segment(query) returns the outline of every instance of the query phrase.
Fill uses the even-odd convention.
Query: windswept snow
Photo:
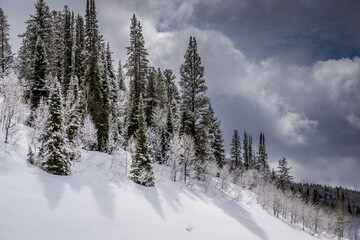
[[[202,187],[196,184],[190,187],[170,180],[168,171],[164,166],[155,165],[156,186],[151,188],[142,187],[134,183],[125,176],[124,164],[126,157],[125,151],[117,159],[106,154],[95,152],[83,152],[81,161],[75,163],[72,167],[72,176],[55,176],[48,174],[26,162],[27,144],[25,137],[16,145],[10,145],[0,144],[0,239],[7,240],[17,240],[22,239],[33,240],[50,239],[69,240],[128,239],[141,240],[146,239],[163,240],[176,239],[183,240],[202,239],[207,240],[216,239],[233,240],[231,239],[296,240],[317,239],[310,235],[278,219],[264,211],[255,201],[249,192],[243,190],[240,200],[236,201],[231,197],[211,186],[206,193]]]

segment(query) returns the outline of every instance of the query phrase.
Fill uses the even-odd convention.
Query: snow
[[[177,239],[181,240],[204,239],[222,239],[227,240],[238,239],[291,240],[304,240],[316,238],[280,220],[263,210],[255,201],[250,192],[243,191],[239,201],[235,201],[233,197],[221,192],[213,186],[207,192],[199,183],[192,186],[185,186],[178,182],[174,183],[169,179],[170,173],[168,169],[157,164],[154,169],[156,180],[155,187],[148,188],[137,185],[126,177],[124,169],[125,152],[120,154],[120,160],[103,153],[82,151],[82,160],[73,164],[71,176],[56,176],[48,174],[26,162],[28,144],[25,136],[15,145],[3,144],[3,135],[1,131],[0,156],[0,239],[9,240],[26,239],[30,240],[49,239],[85,240],[112,239],[154,239],[159,240]],[[23,135],[27,134],[28,129],[23,126]]]

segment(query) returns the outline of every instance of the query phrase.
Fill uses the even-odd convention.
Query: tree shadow
[[[153,208],[164,221],[165,219],[163,209],[162,210],[159,194],[157,187],[145,187],[138,185],[136,185],[137,190],[142,193],[142,194],[145,198],[151,204]]]
[[[114,204],[115,195],[111,187],[111,183],[106,182],[102,181],[96,181],[90,177],[84,178],[75,175],[71,176],[59,176],[53,175],[43,172],[40,169],[36,174],[42,185],[44,189],[43,194],[47,201],[50,209],[56,209],[63,197],[65,190],[78,193],[77,197],[84,190],[89,189],[93,196],[98,208],[100,214],[109,219],[109,220],[113,220],[114,216],[115,202]]]
[[[220,208],[229,216],[235,219],[241,224],[245,227],[251,232],[258,237],[263,240],[267,240],[269,238],[268,237],[265,231],[257,225],[257,224],[254,220],[249,211],[244,208],[244,207],[237,203],[235,199],[232,199],[224,194],[221,193],[222,197],[220,201],[218,198],[213,198],[213,202],[216,206]]]
[[[184,192],[190,197],[194,199],[198,199],[206,204],[210,204],[211,203],[222,210],[225,214],[231,217],[245,227],[251,232],[258,237],[263,240],[268,240],[268,237],[265,231],[257,225],[257,224],[254,220],[249,211],[244,208],[244,207],[237,203],[235,199],[221,192],[216,188],[209,188],[209,191],[203,192],[201,187],[198,182],[193,189],[189,190],[184,189]]]

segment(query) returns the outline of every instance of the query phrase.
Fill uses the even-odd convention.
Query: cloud
[[[319,157],[315,157],[311,159],[311,165],[291,159],[287,159],[291,167],[292,165],[291,174],[296,175],[295,181],[323,184],[327,185],[336,186],[342,185],[342,186],[354,189],[360,190],[360,176],[358,173],[358,163],[357,159],[353,157],[338,156],[334,156],[330,158]]]
[[[298,113],[288,112],[281,118],[279,122],[277,127],[279,131],[287,141],[288,145],[302,145],[306,144],[306,135],[305,137],[306,132],[310,131],[315,128],[318,124],[318,122],[314,120],[309,120],[305,117],[302,115]]]
[[[346,117],[346,118],[351,125],[355,128],[360,130],[360,118],[356,116],[353,113],[347,116]]]

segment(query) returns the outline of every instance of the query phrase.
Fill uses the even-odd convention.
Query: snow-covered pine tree
[[[57,78],[60,83],[63,79],[63,69],[64,47],[64,11],[58,11],[54,10],[49,14],[51,14],[50,25],[51,25],[50,44],[47,56],[48,71],[52,76]]]
[[[243,142],[243,154],[244,166],[245,170],[248,170],[250,165],[249,160],[250,162],[249,157],[249,147],[248,143],[249,143],[248,139],[248,135],[245,131],[244,133]]]
[[[197,124],[196,129],[196,138],[197,136],[196,143],[196,151],[197,161],[194,162],[197,175],[197,179],[200,180],[205,180],[206,174],[207,174],[206,170],[206,166],[208,161],[215,161],[214,157],[212,152],[211,143],[213,139],[213,136],[211,132],[211,117],[209,112],[208,111],[204,111],[201,116],[201,118],[199,124]]]
[[[282,157],[278,162],[277,180],[277,184],[281,189],[285,190],[288,185],[293,181],[293,177],[290,175],[290,171],[291,167],[288,167],[288,165],[287,161],[285,157]]]
[[[153,113],[155,109],[157,106],[157,98],[156,93],[157,95],[156,88],[156,72],[155,68],[151,67],[149,67],[148,71],[146,89],[144,101],[145,107],[144,112],[145,110],[145,114],[147,125],[148,127],[152,127],[153,123],[152,116],[153,118]]]
[[[84,20],[82,16],[78,15],[76,18],[75,28],[74,59],[73,67],[74,75],[78,78],[79,82],[79,89],[84,90],[85,90],[84,81],[86,67],[85,64],[85,49]]]
[[[19,50],[18,55],[18,66],[19,74],[20,78],[26,80],[26,85],[30,88],[33,77],[34,69],[34,61],[36,61],[36,56],[34,59],[34,55],[36,55],[36,49],[40,38],[43,43],[44,60],[47,61],[47,56],[50,55],[51,37],[51,17],[49,9],[44,0],[38,0],[35,5],[35,15],[30,15],[30,19],[26,21],[26,30],[24,34],[19,35],[22,39],[22,44]],[[30,90],[28,90],[27,97],[30,98]]]
[[[72,24],[71,13],[67,5],[66,7],[65,5],[63,13],[64,15],[63,36],[63,47],[64,45],[63,54],[63,62],[62,66],[63,68],[63,72],[62,87],[65,95],[65,97],[68,89],[69,89],[71,77],[73,72],[72,70],[73,62],[72,64],[73,56],[73,31],[72,33],[73,28]]]
[[[141,185],[149,187],[155,185],[155,179],[152,166],[151,160],[149,154],[149,147],[147,142],[146,129],[146,125],[145,116],[143,108],[143,103],[142,96],[140,96],[139,103],[139,108],[138,127],[136,135],[136,148],[132,163],[130,172],[132,180],[137,183]]]
[[[219,168],[222,168],[224,163],[225,157],[225,151],[223,143],[224,141],[221,129],[220,128],[221,121],[216,117],[215,118],[215,113],[213,108],[212,107],[210,102],[208,108],[208,113],[210,117],[210,126],[209,130],[210,140],[211,152],[216,163]]]
[[[182,99],[181,106],[181,131],[192,136],[195,140],[196,152],[197,158],[200,162],[197,164],[200,166],[207,156],[209,147],[207,145],[209,142],[206,135],[207,127],[205,123],[206,119],[202,116],[208,105],[209,100],[205,95],[207,88],[204,77],[204,68],[201,64],[201,58],[198,53],[196,40],[195,37],[190,36],[189,45],[185,55],[185,60],[180,69],[181,78],[179,83],[181,88]]]
[[[39,103],[41,98],[48,99],[49,90],[46,84],[47,80],[46,81],[47,73],[47,63],[46,61],[44,43],[40,36],[39,36],[37,40],[34,59],[33,68],[32,78],[31,82],[30,103],[31,110],[30,123],[33,119],[33,114]]]
[[[86,65],[85,80],[86,78],[85,87],[86,91],[85,92],[88,111],[92,117],[97,130],[97,145],[96,149],[100,151],[106,151],[108,138],[108,108],[104,104],[105,102],[103,82],[101,78],[101,71],[99,64],[101,61],[101,37],[98,28],[98,23],[95,4],[95,0],[87,0],[86,10],[85,41],[85,61]]]
[[[109,113],[110,111],[109,120],[109,131],[108,152],[113,153],[122,147],[124,143],[123,135],[124,121],[124,101],[126,100],[125,96],[125,92],[119,88],[119,83],[116,76],[114,71],[112,61],[113,63],[109,42],[106,47],[106,58],[105,65],[107,70],[106,71],[109,89],[109,102],[110,106]]]
[[[230,153],[232,169],[236,169],[241,168],[243,163],[242,164],[241,147],[241,142],[238,130],[234,130],[233,133],[231,145]]]
[[[180,103],[180,97],[179,93],[178,88],[175,82],[176,77],[173,72],[173,71],[169,69],[165,69],[163,72],[165,87],[167,102],[168,105],[171,106],[172,112],[175,113],[176,111],[175,107]]]
[[[170,142],[174,135],[174,131],[173,118],[171,108],[172,107],[168,106],[168,110],[166,114],[166,124],[162,130],[161,135],[161,158],[164,163],[168,162],[168,154],[170,147]]]
[[[10,26],[7,21],[7,17],[4,12],[2,8],[0,8],[0,76],[6,72],[12,66],[13,62],[13,56],[10,43],[9,44],[10,37],[9,39],[9,34]]]
[[[256,169],[257,169],[262,172],[267,176],[269,176],[270,172],[270,168],[268,163],[267,160],[268,157],[266,149],[265,141],[265,137],[264,133],[260,132],[260,136],[257,157]]]
[[[253,146],[252,135],[250,134],[248,134],[248,167],[249,169],[253,169],[254,167],[255,159],[255,155],[253,150]]]
[[[66,100],[65,98],[64,120],[65,130],[68,141],[67,142],[67,146],[69,153],[69,158],[73,161],[79,159],[81,156],[81,142],[80,135],[81,117],[79,113],[80,101],[77,97],[78,89],[78,81],[77,77],[72,77],[70,80],[69,87],[67,93]]]
[[[118,66],[117,78],[118,84],[119,89],[125,92],[126,92],[125,77],[123,70],[123,66],[121,62],[121,61],[120,59]]]
[[[126,64],[127,71],[127,75],[130,79],[130,97],[129,101],[128,124],[127,136],[129,140],[136,132],[138,127],[139,103],[140,96],[144,95],[145,87],[145,83],[148,66],[147,51],[145,47],[145,43],[144,38],[142,32],[142,27],[140,23],[134,14],[131,20],[130,31],[130,46],[126,48],[128,57]]]
[[[43,142],[41,147],[39,151],[39,157],[41,161],[41,166],[46,172],[57,175],[70,175],[70,168],[69,153],[66,147],[67,138],[64,129],[63,108],[62,110],[63,103],[59,82],[55,81],[49,98],[49,115],[47,119],[45,132],[43,132],[42,140]]]
[[[166,108],[167,99],[166,96],[165,82],[163,74],[160,68],[159,67],[156,73],[156,79],[155,77],[156,82],[155,84],[156,96],[156,100],[157,104],[161,109],[165,110]]]
[[[27,163],[28,161],[29,163],[34,165],[35,163],[35,155],[31,147],[29,145],[28,150],[27,159]]]

